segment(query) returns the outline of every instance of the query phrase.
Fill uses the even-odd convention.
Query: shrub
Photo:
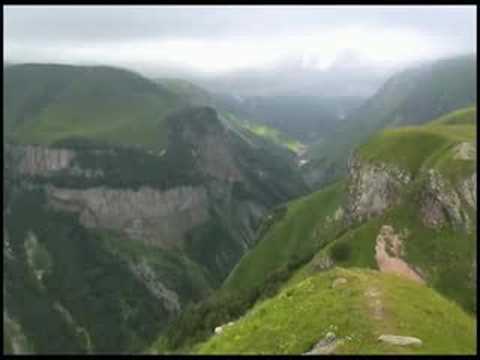
[[[330,251],[330,253],[334,261],[341,262],[347,261],[350,258],[352,250],[351,251],[351,246],[349,243],[345,242],[336,242],[332,247]]]

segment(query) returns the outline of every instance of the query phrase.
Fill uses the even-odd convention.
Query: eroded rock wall
[[[169,248],[179,244],[185,233],[194,227],[205,222],[209,219],[209,205],[206,192],[203,187],[178,187],[165,191],[161,191],[147,187],[143,187],[138,190],[120,190],[101,187],[82,190],[57,188],[53,186],[49,186],[47,191],[49,204],[57,209],[67,211],[75,211],[79,213],[80,222],[86,227],[116,230],[123,232],[126,236],[152,245]]]
[[[346,206],[346,212],[348,221],[362,221],[381,214],[387,209],[396,203],[400,194],[400,190],[412,180],[411,175],[406,171],[392,165],[381,163],[371,163],[363,161],[354,154],[348,163],[348,194]]]

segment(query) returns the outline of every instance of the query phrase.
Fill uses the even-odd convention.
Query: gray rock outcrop
[[[17,146],[15,151],[19,152],[19,158],[18,169],[20,173],[28,175],[47,175],[53,172],[69,168],[70,165],[76,154],[72,150],[64,149],[54,149],[46,147],[28,145],[23,147]]]
[[[396,203],[400,189],[411,181],[411,175],[406,171],[392,165],[381,163],[370,163],[359,159],[357,155],[353,155],[349,162],[348,169],[349,173],[348,194],[348,200],[346,206],[346,213],[348,217],[348,221],[362,221],[381,214],[387,209]]]
[[[332,332],[328,332],[325,337],[321,340],[309,351],[303,354],[306,355],[312,355],[331,354],[342,341],[343,340],[337,339],[336,335]]]
[[[100,228],[121,231],[125,236],[157,246],[168,248],[179,245],[185,233],[197,225],[204,223],[209,219],[207,194],[203,187],[179,187],[163,191],[142,186],[138,191],[127,189],[111,189],[103,187],[84,189],[86,190],[58,188],[50,185],[47,190],[49,204],[58,210],[78,212],[80,221],[84,226],[91,228]]]
[[[462,199],[474,209],[476,205],[476,172],[462,182],[456,188],[437,171],[433,169],[429,169],[427,173],[427,179],[423,187],[421,213],[422,211],[422,219],[425,225],[434,228],[442,225],[448,221],[457,226],[462,226],[468,231],[470,227],[470,219],[465,211]]]
[[[157,273],[151,268],[145,259],[142,259],[142,261],[136,264],[129,264],[132,271],[137,277],[141,281],[145,284],[151,293],[158,299],[162,301],[164,306],[169,313],[176,315],[180,312],[181,308],[180,301],[177,293],[169,289],[163,284],[159,278]]]

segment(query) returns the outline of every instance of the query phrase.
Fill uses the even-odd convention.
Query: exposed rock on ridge
[[[401,258],[404,254],[403,244],[399,234],[394,233],[394,229],[388,225],[383,225],[376,240],[375,253],[375,258],[380,271],[384,272],[393,273],[410,279],[423,284],[424,280]]]
[[[381,163],[377,163],[373,164],[363,161],[355,155],[350,159],[348,167],[349,176],[348,191],[348,198],[346,206],[346,212],[349,221],[362,221],[381,214],[398,200],[399,190],[411,181],[411,175],[406,171],[394,166]]]
[[[20,157],[20,162],[18,165],[18,169],[20,173],[30,175],[47,175],[52,172],[67,169],[76,155],[73,151],[66,149],[52,149],[45,147],[27,145],[24,147],[15,147],[20,151],[24,153]]]
[[[431,227],[435,227],[443,225],[447,220],[457,226],[463,226],[468,232],[470,229],[470,224],[471,220],[465,210],[463,205],[462,198],[471,208],[476,209],[476,172],[472,176],[467,178],[457,186],[457,189],[448,183],[440,173],[433,169],[429,169],[428,176],[423,189],[422,202],[422,206],[421,210],[423,215],[422,219],[425,225]]]
[[[69,189],[63,189],[50,186],[48,190],[48,197],[50,205],[60,210],[79,212],[80,222],[85,226],[91,228],[101,228],[121,231],[128,237],[161,247],[169,247],[173,246],[182,240],[184,234],[193,227],[208,220],[208,201],[204,187],[178,187],[163,192],[143,186],[138,191],[130,190],[115,190],[102,187],[83,190]]]

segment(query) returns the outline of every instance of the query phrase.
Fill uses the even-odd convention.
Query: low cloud
[[[476,8],[472,6],[363,6],[359,7],[351,6],[168,6],[6,6],[4,10],[4,61],[32,62],[100,63],[141,67],[174,67],[209,73],[227,72],[243,69],[267,67],[292,58],[299,59],[304,66],[324,68],[345,60],[345,54],[354,54],[355,61],[377,64],[395,64],[461,53],[476,52]]]

